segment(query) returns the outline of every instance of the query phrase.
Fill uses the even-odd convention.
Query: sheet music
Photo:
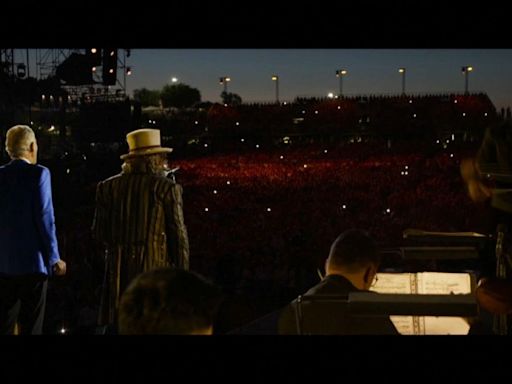
[[[378,280],[370,290],[382,293],[455,294],[466,294],[471,293],[471,275],[466,273],[422,272],[417,274],[411,273],[377,273]],[[469,331],[470,327],[466,320],[462,317],[428,316],[423,316],[414,318],[413,316],[390,316],[390,319],[398,330],[402,335],[412,335],[416,334],[429,335],[466,335]],[[416,319],[417,326],[413,326]]]
[[[414,335],[414,324],[413,320],[414,320],[413,316],[390,316],[390,319],[396,328],[399,333],[403,335]]]
[[[378,273],[377,276],[378,280],[371,289],[371,290],[382,293],[412,293],[411,276],[414,274],[408,273]],[[414,329],[413,316],[390,316],[390,319],[393,323],[400,334],[405,335],[414,335]]]
[[[376,292],[385,293],[403,293],[401,294],[413,293],[411,285],[411,273],[377,273],[377,282],[369,289]]]
[[[467,294],[471,293],[471,279],[470,274],[466,273],[423,272],[418,274],[418,294]],[[427,316],[422,318],[422,328],[421,333],[427,335],[465,335],[469,332],[470,326],[464,318],[460,317],[441,317]]]
[[[471,293],[471,278],[469,273],[454,273],[432,272],[423,272],[421,273],[417,273],[418,293],[421,294],[467,294]]]
[[[446,317],[424,316],[423,319],[423,327],[422,334],[429,335],[467,335],[469,331],[470,327],[469,323],[465,319],[461,317]]]

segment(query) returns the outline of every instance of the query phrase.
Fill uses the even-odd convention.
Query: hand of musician
[[[58,260],[53,266],[53,273],[57,276],[62,276],[66,274],[66,263],[62,260]]]
[[[470,180],[472,181],[468,181],[468,192],[471,199],[475,202],[479,203],[484,201],[490,198],[491,196],[491,189],[487,187],[478,181],[476,180]]]
[[[477,162],[471,158],[466,158],[461,161],[460,169],[462,178],[463,178],[467,185],[470,198],[475,202],[479,203],[484,201],[491,197],[491,189],[484,185],[480,180],[480,173]]]
[[[478,176],[478,171],[476,163],[474,159],[472,158],[466,158],[461,160],[460,171],[461,171],[461,175],[463,179],[466,183],[477,178]]]

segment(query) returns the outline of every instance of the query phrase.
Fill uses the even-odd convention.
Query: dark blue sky
[[[343,79],[343,93],[348,96],[356,94],[401,94],[402,78],[397,68],[406,67],[406,92],[419,93],[464,92],[465,80],[460,67],[470,65],[475,69],[469,75],[469,92],[482,91],[487,93],[497,108],[512,106],[512,49],[366,49],[132,49],[126,65],[132,66],[133,74],[127,78],[127,91],[131,94],[135,88],[161,89],[174,76],[182,82],[200,90],[203,101],[220,101],[220,94],[223,88],[219,83],[219,76],[229,76],[232,80],[228,85],[228,90],[240,95],[244,101],[273,101],[275,97],[275,83],[270,79],[273,74],[279,75],[279,92],[281,101],[291,101],[297,96],[326,96],[329,92],[338,93],[339,81],[335,74],[337,69],[345,69],[349,72]],[[31,74],[34,76],[35,51],[31,50],[32,61]],[[24,56],[23,50],[19,51],[20,58]]]
[[[357,94],[395,94],[401,92],[402,78],[397,68],[406,67],[406,92],[416,93],[427,92],[464,92],[465,78],[461,71],[461,66],[470,65],[475,68],[469,75],[469,91],[485,91],[498,108],[512,105],[512,49],[506,49],[133,49],[128,64],[132,66],[134,72],[127,82],[127,89],[130,93],[137,88],[159,89],[174,76],[184,83],[199,89],[204,101],[219,101],[222,87],[219,83],[219,76],[229,76],[232,80],[227,87],[229,91],[239,94],[244,101],[273,101],[275,96],[275,85],[270,78],[273,73],[279,76],[280,97],[283,101],[290,100],[299,95],[309,95],[326,96],[328,92],[338,93],[339,81],[335,74],[336,69],[345,68],[348,72],[343,81],[343,91],[344,95]]]

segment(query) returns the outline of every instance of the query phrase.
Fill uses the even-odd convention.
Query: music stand
[[[473,294],[442,295],[424,294],[377,294],[373,292],[352,292],[347,295],[299,295],[296,301],[297,304],[295,312],[296,316],[297,334],[303,335],[303,323],[304,317],[301,304],[305,301],[314,302],[335,303],[346,306],[348,310],[347,313],[356,316],[443,316],[472,317],[478,315],[478,306],[475,298]]]

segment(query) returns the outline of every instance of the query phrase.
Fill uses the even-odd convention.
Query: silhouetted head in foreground
[[[186,335],[200,334],[207,335],[212,334],[214,320],[221,299],[220,288],[211,283],[198,274],[183,270],[169,268],[150,271],[141,274],[134,279],[122,296],[119,311],[119,334],[163,334]]]

